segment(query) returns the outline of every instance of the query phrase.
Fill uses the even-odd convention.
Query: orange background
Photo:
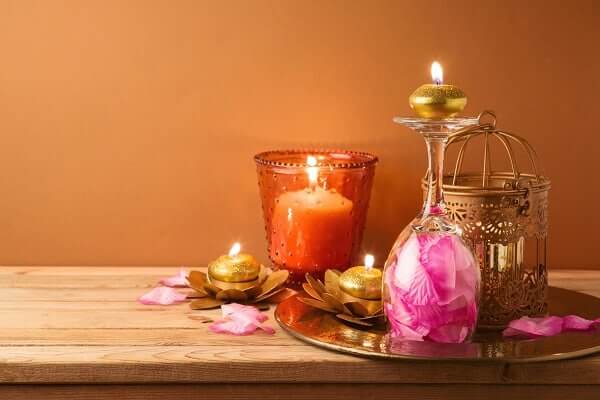
[[[416,86],[429,80],[429,65],[435,58],[445,66],[447,81],[458,84],[469,94],[469,114],[489,107],[498,113],[500,127],[525,135],[538,151],[552,182],[550,219],[551,267],[600,267],[597,235],[600,213],[594,209],[600,195],[596,178],[600,156],[597,123],[600,74],[600,2],[591,1],[48,1],[0,1],[0,263],[48,265],[187,265],[203,263],[225,251],[235,239],[266,261],[264,236],[252,154],[265,149],[312,146],[340,147],[374,152],[380,156],[364,245],[382,261],[397,234],[417,212],[420,204],[419,181],[425,170],[425,152],[422,138],[391,122],[392,116],[410,113],[406,98]]]

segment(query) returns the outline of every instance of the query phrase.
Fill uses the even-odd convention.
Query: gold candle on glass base
[[[232,289],[244,290],[257,284],[261,265],[251,254],[240,253],[241,247],[239,243],[235,243],[230,250],[229,254],[221,256],[209,264],[208,269],[208,278],[211,283],[223,290]]]
[[[342,273],[339,279],[339,286],[343,302],[358,302],[364,305],[369,312],[373,312],[381,308],[382,280],[382,270],[373,267],[374,263],[374,257],[369,254],[365,256],[365,266],[356,266],[349,269]]]
[[[467,102],[467,98],[464,92],[459,88],[455,86],[447,84],[443,84],[443,70],[441,66],[438,62],[434,62],[431,67],[431,72],[433,84],[425,84],[416,89],[409,98],[410,105],[419,117],[434,119],[442,119],[449,118],[454,116],[463,110]]]

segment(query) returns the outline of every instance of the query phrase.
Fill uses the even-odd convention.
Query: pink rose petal
[[[173,276],[161,278],[159,282],[161,284],[168,287],[188,287],[188,283],[187,279],[188,273],[184,268],[181,268],[177,274]]]
[[[552,316],[548,317],[536,318],[524,317],[511,321],[508,326],[508,328],[503,331],[503,336],[519,336],[523,335],[528,336],[552,336],[558,334],[562,331],[563,320],[561,317]]]
[[[443,343],[462,343],[466,338],[469,333],[469,328],[463,324],[451,324],[441,326],[434,329],[429,333],[428,338],[436,342]]]
[[[594,324],[600,322],[600,319],[596,320],[590,320],[580,317],[576,315],[570,315],[563,317],[563,330],[587,330],[591,328]]]
[[[423,337],[429,333],[429,328],[426,324],[422,324],[418,317],[415,307],[405,303],[402,299],[398,299],[394,304],[389,303],[385,305],[385,309],[388,320],[390,323],[392,336],[398,336],[410,340],[423,340]]]
[[[173,288],[161,286],[162,287],[157,287],[146,293],[138,298],[138,302],[147,305],[169,305],[184,301],[186,300],[187,296],[184,294],[178,292]]]
[[[471,251],[464,245],[458,237],[452,236],[455,260],[456,268],[456,280],[455,291],[453,295],[453,300],[463,295],[469,302],[474,301],[473,296],[478,293],[478,284],[480,280],[480,271]]]
[[[402,245],[394,249],[393,257],[387,269],[384,277],[386,285],[386,302],[384,310],[390,324],[391,337],[407,340],[430,340],[440,342],[460,343],[466,340],[475,329],[477,318],[477,300],[479,280],[479,270],[477,264],[470,251],[459,237],[442,233],[425,233],[412,233]]]
[[[519,319],[510,322],[508,328],[503,331],[503,336],[521,336],[528,337],[551,336],[557,335],[565,331],[574,330],[578,330],[583,331],[588,330],[597,324],[600,324],[600,318],[595,320],[590,320],[574,315],[568,315],[563,317],[553,316],[538,318],[523,317]]]
[[[420,261],[426,270],[434,284],[436,295],[436,301],[449,302],[456,286],[456,269],[454,245],[451,236],[433,235],[420,235],[418,236],[421,247]]]
[[[394,281],[395,286],[403,292],[409,303],[425,305],[430,303],[436,299],[437,295],[434,283],[424,266],[419,262],[420,254],[420,244],[415,235],[411,235],[402,247],[398,249],[396,256],[396,265],[401,267],[395,268]]]
[[[394,338],[402,338],[403,340],[416,341],[423,341],[425,336],[418,332],[402,324],[397,324],[395,329],[392,333]]]
[[[268,319],[267,315],[259,311],[256,307],[232,303],[221,306],[222,314],[223,318],[214,322],[208,327],[212,332],[219,333],[228,333],[236,335],[247,335],[252,333],[259,328],[270,334],[276,333],[274,329],[268,326],[261,324]]]

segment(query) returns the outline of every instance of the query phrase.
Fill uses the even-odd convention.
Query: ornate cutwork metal
[[[472,248],[479,262],[481,270],[481,292],[479,326],[486,328],[501,328],[514,319],[524,316],[538,316],[547,313],[547,256],[548,194],[551,182],[540,171],[536,152],[523,137],[496,129],[496,116],[487,110],[479,116],[479,123],[450,135],[448,149],[458,146],[454,171],[444,175],[444,185],[446,204],[449,214],[463,231],[463,238]],[[462,172],[466,151],[476,138],[483,140],[483,163],[480,172]],[[492,140],[497,140],[506,152],[511,170],[500,172],[492,170],[490,145]],[[521,172],[515,152],[515,145],[521,148],[531,167],[532,172]],[[483,122],[490,117],[492,122]]]

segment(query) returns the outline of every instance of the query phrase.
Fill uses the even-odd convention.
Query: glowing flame
[[[436,61],[434,61],[431,66],[431,72],[432,80],[435,84],[440,85],[443,83],[443,70],[441,64],[440,64]]]
[[[235,242],[237,243],[234,243],[229,252],[229,256],[234,256],[238,255],[241,249],[241,246],[239,242]]]
[[[306,169],[308,176],[310,185],[314,185],[317,181],[318,177],[318,167],[316,167],[318,162],[316,157],[308,155],[307,158],[306,162],[309,167],[307,168]]]
[[[365,255],[364,263],[365,267],[367,270],[371,270],[373,268],[375,259],[374,260],[374,256],[370,254],[366,254],[368,255]]]

